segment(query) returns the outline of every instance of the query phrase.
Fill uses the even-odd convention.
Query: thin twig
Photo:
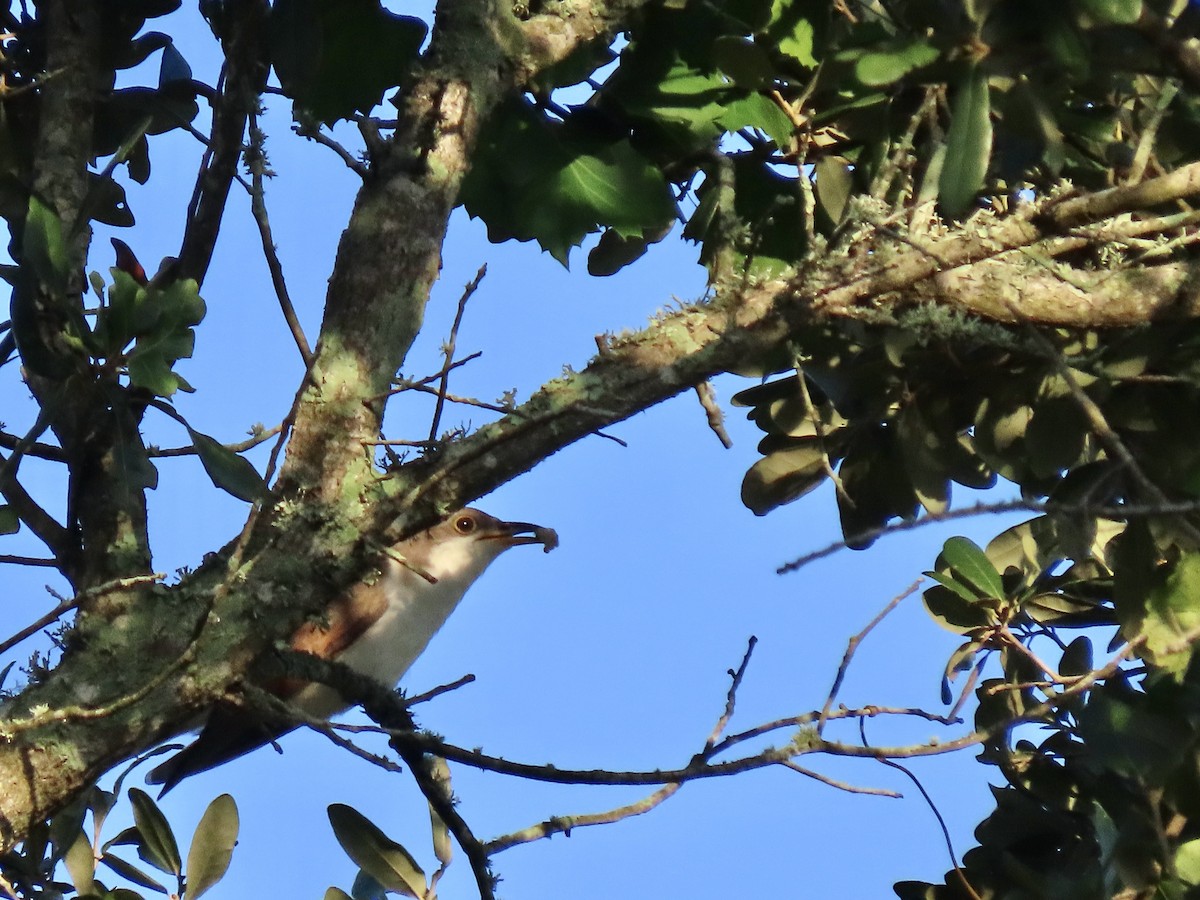
[[[881,764],[898,770],[907,776],[914,784],[935,816],[942,834],[954,870],[962,886],[972,900],[982,900],[982,897],[978,894],[970,883],[961,867],[955,851],[949,830],[936,804],[917,776],[906,766],[889,759],[880,759]]]
[[[300,125],[292,126],[295,133],[320,145],[332,150],[345,164],[349,169],[361,178],[365,179],[369,173],[368,167],[359,159],[349,152],[344,146],[322,131],[319,124],[310,126]]]
[[[651,811],[676,793],[684,785],[681,781],[668,784],[639,801],[600,813],[568,816],[555,816],[540,823],[494,839],[486,845],[487,853],[493,854],[518,845],[546,838],[558,833],[569,835],[574,828],[613,823]],[[693,757],[692,763],[704,763],[712,756],[713,750],[734,712],[737,692],[744,678],[757,638],[752,635],[738,669],[729,671],[731,681],[722,712],[705,742],[703,749]]]
[[[451,692],[475,681],[477,676],[471,674],[467,674],[452,682],[435,687],[411,697],[405,698],[405,704],[409,707],[432,700],[439,696]]]
[[[9,564],[36,567],[57,567],[58,560],[51,558],[28,557],[18,555],[0,554],[0,564]]]
[[[889,789],[864,787],[834,779],[800,765],[791,760],[784,760],[780,765],[827,785],[850,793],[863,794],[899,799],[904,796],[898,792]]]
[[[900,521],[864,531],[844,539],[836,541],[778,567],[775,574],[790,573],[851,546],[873,541],[882,536],[918,529],[929,525],[982,515],[1022,511],[1041,513],[1062,513],[1120,520],[1200,512],[1200,501],[1166,501],[1145,504],[1094,505],[1020,499],[1014,499],[993,503],[980,503],[939,513],[927,513],[920,518]]]
[[[859,645],[878,624],[905,599],[916,591],[923,579],[918,579],[903,591],[892,598],[862,630],[850,638],[833,683],[816,725],[817,734],[823,733],[824,727],[850,664]]]
[[[483,351],[477,351],[442,368],[438,372],[420,379],[411,379],[399,378],[395,387],[386,393],[371,399],[378,400],[386,399],[391,396],[413,388],[419,385],[427,385],[442,378],[446,372],[451,371],[483,356]]]
[[[60,598],[60,602],[52,609],[34,622],[8,638],[0,642],[0,653],[6,652],[14,646],[54,622],[67,612],[83,603],[113,592],[162,581],[166,576],[160,572],[147,575],[132,576],[115,580],[83,591],[70,598]]]
[[[236,453],[241,453],[253,448],[265,442],[276,435],[280,434],[284,427],[282,423],[271,428],[261,431],[242,441],[222,445],[227,449]],[[196,455],[198,451],[193,444],[188,446],[161,449],[157,448],[147,448],[147,455],[151,458],[164,458]]]
[[[487,271],[487,267],[485,263],[478,270],[473,280],[466,285],[458,303],[455,317],[444,350],[444,363],[438,391],[438,396],[430,429],[429,442],[436,440],[446,397],[449,373],[454,354],[457,337],[467,302],[479,286]]]
[[[267,263],[273,286],[281,311],[306,367],[311,366],[313,355],[290,297],[282,267],[273,239],[265,198],[264,180],[265,162],[263,147],[265,135],[259,127],[257,113],[251,112],[249,121],[250,127],[251,143],[245,154],[251,174],[251,206],[252,214],[259,231],[264,257]]]

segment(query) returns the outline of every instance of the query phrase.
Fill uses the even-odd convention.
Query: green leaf
[[[984,184],[991,155],[993,133],[990,115],[990,96],[987,72],[980,66],[973,63],[968,73],[959,85],[953,102],[951,123],[947,137],[947,151],[939,183],[939,201],[942,209],[949,216],[956,217],[970,209]]]
[[[22,263],[30,267],[41,286],[50,294],[59,294],[65,291],[69,275],[69,263],[64,241],[62,224],[56,213],[38,199],[36,195],[31,195],[22,238]]]
[[[18,532],[20,527],[20,520],[14,508],[9,505],[0,505],[0,534],[14,534]]]
[[[854,69],[856,78],[864,85],[871,87],[878,87],[893,84],[915,69],[928,65],[938,59],[940,52],[926,40],[916,40],[892,48],[864,53],[855,61]]]
[[[412,897],[423,897],[426,892],[425,874],[405,848],[392,840],[354,808],[343,804],[333,804],[328,807],[328,816],[336,838],[349,857],[367,873],[387,889]]]
[[[355,878],[351,891],[352,900],[387,900],[387,889],[364,870],[360,869]]]
[[[222,794],[213,800],[206,809],[194,833],[188,855],[186,873],[186,900],[196,900],[223,877],[229,866],[239,831],[239,817],[236,803],[230,794]]]
[[[268,492],[267,486],[255,468],[248,460],[221,444],[211,437],[188,427],[189,435],[205,470],[214,484],[239,499],[248,502],[254,502],[266,496]]]
[[[1142,626],[1142,634],[1146,637],[1145,648],[1150,659],[1178,680],[1182,679],[1191,661],[1195,648],[1195,641],[1185,641],[1184,637],[1200,626],[1200,554],[1188,554],[1181,559],[1165,583],[1150,591],[1146,604],[1146,614]]]
[[[131,491],[151,490],[156,489],[158,482],[158,470],[151,461],[146,448],[135,428],[120,427],[113,430],[113,442],[111,450],[115,471],[119,473],[125,489]],[[130,411],[125,406],[118,406],[115,413],[120,418],[132,417]]]
[[[746,127],[758,129],[768,135],[778,147],[785,148],[791,144],[796,128],[777,103],[760,93],[753,93],[744,97],[729,100],[725,105],[724,110],[714,121],[725,131],[731,133]]]
[[[430,812],[432,841],[435,857],[442,866],[448,866],[452,860],[453,850],[448,827],[430,804]],[[451,773],[445,758],[435,756],[430,758],[431,773],[434,781],[444,788],[448,795],[450,791]]]
[[[754,464],[744,476],[741,491],[742,502],[756,515],[760,516],[779,506],[797,499],[817,487],[827,476],[824,454],[818,441],[807,440],[793,447],[768,454]]]
[[[134,819],[140,839],[137,845],[140,858],[160,870],[169,874],[178,875],[182,872],[182,863],[178,845],[168,822],[158,807],[146,792],[136,788],[130,788],[128,794],[132,807]]]
[[[815,165],[815,191],[818,207],[830,227],[835,226],[841,221],[853,189],[853,177],[848,164],[844,158],[832,156],[824,156]]]
[[[712,58],[718,68],[739,86],[751,90],[757,90],[771,84],[775,76],[774,69],[764,49],[746,38],[734,35],[723,35],[714,42],[712,49]]]
[[[106,852],[99,861],[125,879],[139,885],[164,894],[169,894],[169,890],[144,871],[122,859]]]
[[[1192,839],[1181,844],[1176,851],[1175,858],[1175,872],[1183,881],[1193,885],[1200,884],[1200,839]]]
[[[596,245],[588,254],[587,270],[590,275],[600,277],[612,275],[643,256],[648,248],[648,241],[642,236],[623,237],[613,229],[606,229]]]
[[[339,888],[330,886],[326,891],[323,900],[352,900],[351,896]]]
[[[1137,23],[1141,16],[1143,4],[1142,0],[1079,0],[1080,5],[1101,24],[1130,25]]]
[[[272,59],[284,93],[319,121],[329,124],[358,112],[367,113],[381,101],[386,91],[399,85],[409,72],[428,30],[422,20],[389,12],[376,0],[340,0],[335,5],[317,0],[277,0],[272,6],[269,30]]]
[[[765,36],[775,44],[781,54],[806,68],[814,68],[818,64],[814,53],[814,43],[815,33],[812,20],[803,16],[803,10],[800,5],[788,0],[772,0],[769,22],[765,29]]]
[[[976,629],[992,624],[995,620],[994,610],[977,597],[964,596],[965,588],[949,579],[936,573],[926,573],[945,584],[932,587],[924,592],[923,599],[928,614],[942,627],[956,634],[966,634]]]
[[[75,840],[65,854],[63,860],[78,895],[82,896],[93,892],[96,860],[92,846],[85,833],[80,829]]]
[[[193,326],[199,324],[206,312],[204,301],[199,295],[197,283],[192,278],[173,282],[162,288],[143,288],[133,292],[132,303],[124,296],[128,289],[117,290],[123,280],[115,279],[112,294],[122,294],[121,300],[112,299],[112,307],[128,311],[128,322],[117,316],[114,327],[124,327],[137,336],[135,346],[126,359],[131,384],[143,387],[162,397],[170,397],[178,390],[190,391],[190,387],[182,377],[173,372],[173,366],[180,359],[190,357],[194,349],[195,335]]]
[[[1080,676],[1085,675],[1092,671],[1094,659],[1091,640],[1085,636],[1080,636],[1071,642],[1062,655],[1059,667],[1059,674],[1066,676]]]
[[[676,213],[673,198],[660,170],[634,149],[628,140],[598,142],[574,139],[559,125],[548,123],[525,101],[517,101],[496,114],[481,139],[480,148],[459,196],[469,215],[483,219],[493,242],[534,239],[565,266],[570,249],[600,227],[610,228],[621,238],[648,238],[670,223]]]
[[[956,536],[947,540],[943,546],[942,556],[949,565],[955,576],[976,588],[982,595],[998,599],[1004,599],[1006,595],[1001,577],[984,552],[973,542],[966,537]]]

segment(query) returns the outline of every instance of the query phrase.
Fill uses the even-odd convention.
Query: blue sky
[[[736,446],[722,450],[690,392],[608,430],[629,447],[592,436],[476,504],[496,515],[554,526],[563,544],[552,554],[516,549],[495,564],[404,680],[411,693],[473,673],[477,682],[419,708],[419,722],[455,743],[534,764],[631,769],[680,766],[701,747],[723,706],[730,668],[736,667],[752,634],[759,639],[730,730],[821,707],[849,637],[932,563],[945,536],[962,532],[982,543],[1007,523],[995,517],[890,536],[866,552],[842,551],[793,575],[775,576],[775,567],[839,537],[834,497],[827,488],[762,519],[739,503],[740,477],[754,461],[759,433],[726,401],[748,381],[726,376],[715,384]],[[502,897],[535,900],[635,897],[881,897],[902,878],[938,879],[950,864],[934,817],[906,778],[875,763],[807,758],[804,765],[855,784],[900,790],[901,800],[847,794],[782,769],[692,784],[647,816],[509,850],[495,858]],[[470,304],[458,342],[460,356],[482,349],[483,357],[455,373],[450,390],[490,400],[515,387],[521,400],[567,365],[580,369],[595,351],[594,334],[642,327],[657,309],[701,296],[705,282],[693,248],[673,237],[612,279],[591,279],[577,250],[570,273],[532,245],[495,245],[461,212],[456,212],[423,335],[403,371],[417,376],[434,372],[461,288],[486,261],[490,272]],[[209,896],[321,897],[327,885],[352,886],[355,868],[335,844],[324,810],[332,801],[353,804],[433,870],[425,804],[407,776],[387,775],[345,755],[319,735],[302,731],[283,741],[283,756],[267,749],[181,784],[162,806],[184,841],[212,797],[233,792],[241,811],[242,837],[226,881]],[[193,359],[179,366],[197,393],[177,396],[178,409],[195,427],[223,441],[238,441],[256,421],[272,426],[285,414],[302,369],[273,296],[244,192],[235,188],[204,294],[209,310]],[[315,341],[336,242],[349,213],[357,180],[330,151],[291,135],[288,103],[273,97],[265,125],[273,170],[267,200],[289,286],[310,340]],[[845,703],[938,707],[941,670],[958,640],[932,624],[917,595],[905,601],[865,643],[841,693]],[[247,507],[213,488],[194,459],[160,461],[160,487],[150,495],[156,569],[167,572],[195,564],[238,532]],[[593,812],[628,803],[647,791],[533,784],[459,768],[453,772],[462,812],[480,836],[493,837],[557,815]],[[152,141],[150,186],[126,185],[138,225],[119,233],[152,272],[161,256],[176,252],[200,146],[186,136],[170,135]],[[991,806],[985,770],[969,752],[912,763],[950,824],[959,854],[971,846],[970,831]],[[43,589],[49,571],[8,568],[8,620],[13,631],[54,605]],[[201,80],[215,81],[217,62],[207,26],[187,10],[165,24]],[[423,438],[433,404],[427,398],[405,397],[388,412],[389,437]],[[0,370],[6,430],[22,434],[35,415],[14,366]],[[53,467],[31,459],[22,465],[31,490],[61,516],[62,475]],[[891,743],[957,735],[928,724],[903,728],[871,723],[872,741]],[[439,891],[442,897],[472,897],[470,869],[460,853]],[[181,427],[161,416],[147,421],[148,440],[168,447],[187,442]],[[112,262],[107,229],[98,230],[90,266],[105,273]],[[486,412],[450,407],[442,426],[481,424]],[[0,552],[36,552],[36,545],[20,534]],[[126,823],[127,805],[113,815],[110,836]],[[23,661],[40,637],[9,656]],[[265,450],[251,456],[262,470]]]

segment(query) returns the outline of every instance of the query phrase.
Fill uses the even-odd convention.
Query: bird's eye
[[[454,520],[453,526],[460,535],[468,535],[474,532],[477,526],[475,518],[469,515],[461,515]]]

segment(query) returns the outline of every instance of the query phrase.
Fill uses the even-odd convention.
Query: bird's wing
[[[294,729],[294,723],[255,717],[240,709],[218,706],[212,710],[206,725],[193,743],[151,771],[147,777],[147,783],[163,785],[160,797],[185,778],[227,762],[276,739]],[[324,659],[335,659],[376,621],[387,607],[387,598],[379,583],[370,585],[359,583],[329,606],[322,622],[306,622],[293,635],[291,649],[312,654]],[[286,701],[309,683],[294,679],[276,679],[264,687]]]
[[[270,742],[294,729],[295,725],[264,720],[250,715],[243,710],[219,705],[212,710],[206,724],[195,741],[168,760],[155,767],[147,776],[146,783],[163,785],[159,798],[186,777],[222,764]]]

